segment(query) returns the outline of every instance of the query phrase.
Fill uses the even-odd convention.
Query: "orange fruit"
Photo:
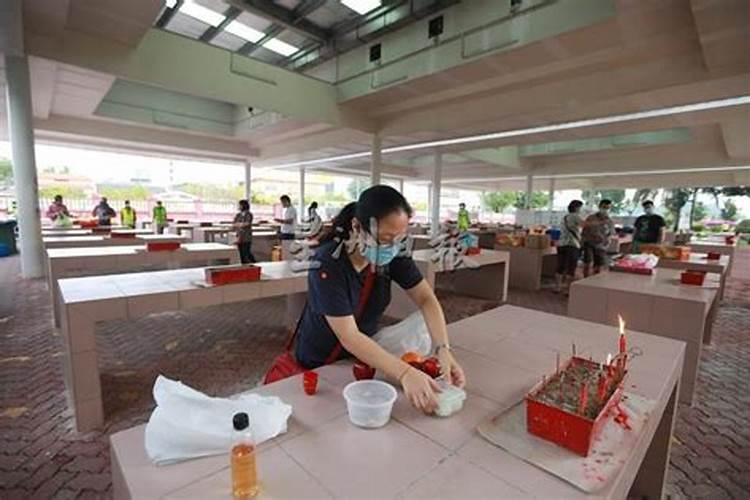
[[[422,362],[422,358],[418,353],[412,352],[406,352],[406,353],[402,355],[401,360],[407,363],[420,363]]]

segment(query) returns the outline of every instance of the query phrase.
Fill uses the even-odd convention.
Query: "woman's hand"
[[[446,377],[446,381],[460,388],[464,388],[466,381],[464,371],[455,359],[451,351],[447,348],[443,348],[438,351],[438,359],[440,363],[442,374]]]
[[[414,407],[428,414],[433,413],[437,407],[437,398],[436,393],[440,392],[440,388],[435,381],[424,373],[410,366],[405,374],[401,377],[400,381],[404,392],[411,402]]]

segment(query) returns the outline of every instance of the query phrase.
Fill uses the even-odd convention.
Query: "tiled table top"
[[[682,300],[700,302],[708,305],[713,301],[720,284],[720,276],[715,273],[707,273],[703,287],[680,284],[680,278],[681,270],[656,267],[652,276],[641,275],[619,272],[605,272],[574,282],[571,287],[588,287],[622,291]]]
[[[413,409],[401,393],[395,404],[392,421],[380,430],[363,430],[350,425],[341,391],[352,380],[351,367],[344,363],[321,368],[318,394],[312,397],[303,394],[300,376],[256,389],[261,394],[278,396],[294,407],[287,433],[260,447],[258,461],[263,497],[284,498],[556,498],[589,498],[574,487],[486,442],[474,431],[481,421],[518,402],[532,385],[554,370],[556,353],[569,354],[572,341],[577,343],[579,353],[601,359],[616,348],[617,336],[615,328],[510,306],[506,306],[448,325],[457,357],[467,371],[469,396],[461,413],[445,420],[427,416]],[[231,491],[227,456],[221,455],[157,468],[148,461],[143,444],[144,425],[111,435],[115,498],[226,498]],[[640,441],[617,477],[596,497],[624,499],[639,468],[679,376],[684,350],[684,343],[630,331],[630,345],[640,347],[645,354],[632,360],[627,382],[629,390],[659,401]]]
[[[119,256],[130,255],[135,255],[146,250],[145,245],[137,245],[106,247],[80,247],[53,249],[47,251],[48,258],[55,259],[90,257]],[[223,250],[235,250],[234,246],[218,243],[184,243],[179,251],[194,253],[222,251]]]

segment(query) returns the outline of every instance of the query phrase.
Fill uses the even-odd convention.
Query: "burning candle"
[[[588,400],[588,393],[587,384],[585,381],[581,386],[579,397],[579,404],[578,413],[584,414],[587,406]]]
[[[619,340],[619,351],[620,355],[618,361],[618,370],[620,371],[620,375],[623,376],[625,369],[627,357],[626,346],[625,327],[625,323],[621,316],[618,314],[619,326],[619,331],[620,335]]]

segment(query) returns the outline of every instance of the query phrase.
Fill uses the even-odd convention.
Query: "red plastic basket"
[[[706,258],[709,260],[719,260],[721,256],[721,254],[717,252],[708,252]]]
[[[181,247],[181,243],[177,242],[150,242],[146,244],[146,248],[148,252],[157,251],[173,251],[177,250]]]
[[[467,256],[478,255],[481,253],[481,248],[479,247],[469,247],[467,250],[466,254]]]
[[[205,271],[206,281],[214,285],[221,285],[256,281],[260,280],[261,274],[261,267],[252,265],[241,265],[239,266],[230,266],[215,268],[207,268]]]
[[[530,433],[559,445],[581,456],[587,456],[594,440],[600,432],[611,409],[621,401],[623,391],[621,381],[617,386],[601,409],[598,415],[593,420],[581,415],[575,414],[558,407],[543,402],[536,399],[537,395],[544,391],[548,382],[537,385],[526,397],[527,423],[527,429]],[[595,369],[600,369],[601,365],[592,361],[577,357],[572,357],[561,370],[564,370],[573,363],[590,365]]]
[[[702,286],[704,282],[706,273],[702,271],[688,270],[681,273],[681,283],[689,285]]]

